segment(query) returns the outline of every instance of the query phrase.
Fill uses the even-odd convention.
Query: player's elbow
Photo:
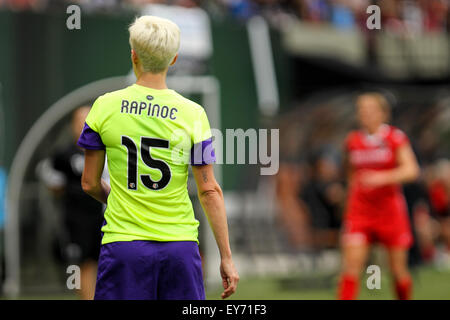
[[[89,194],[92,193],[93,189],[93,185],[88,183],[84,181],[81,182],[82,189],[85,193]]]
[[[416,162],[415,164],[411,166],[410,171],[410,180],[413,181],[417,180],[419,178],[420,174],[420,168],[418,164]]]
[[[198,190],[200,201],[207,201],[211,199],[219,197],[220,198],[224,196],[220,187],[217,183],[215,183],[207,186]]]
[[[200,190],[198,194],[199,200],[199,201],[204,209],[205,209],[205,212],[208,216],[213,215],[218,212],[217,208],[220,208],[223,204],[224,201],[222,192],[219,186],[217,186],[217,187]]]
[[[98,183],[96,183],[93,181],[91,181],[83,177],[81,181],[81,185],[84,192],[88,194],[91,194],[95,192],[98,188]]]
[[[413,182],[418,179],[418,178],[420,174],[420,168],[417,163],[413,163],[415,164],[410,164],[406,169],[406,173],[405,175],[404,182],[409,183],[409,182]]]

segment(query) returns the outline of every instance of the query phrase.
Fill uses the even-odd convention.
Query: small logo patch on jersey
[[[130,183],[129,186],[130,188],[134,189],[135,187],[135,183]]]
[[[149,95],[148,94],[146,98],[149,100],[153,100],[155,98],[153,96]]]
[[[157,183],[153,183],[152,187],[154,188],[152,189],[157,189],[158,188],[158,184]]]

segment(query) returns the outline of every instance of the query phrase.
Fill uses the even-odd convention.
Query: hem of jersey
[[[169,239],[166,239],[158,237],[147,237],[131,236],[125,236],[121,235],[117,236],[108,236],[104,233],[101,244],[102,245],[115,242],[128,242],[138,240],[149,241],[168,242],[187,241],[191,241],[195,242],[199,244],[198,238],[189,238],[189,237],[173,239],[173,238]]]

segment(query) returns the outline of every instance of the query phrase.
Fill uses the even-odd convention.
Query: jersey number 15
[[[160,190],[167,186],[171,178],[171,173],[169,165],[162,160],[154,159],[150,152],[150,148],[169,148],[169,142],[170,141],[156,138],[142,137],[140,139],[140,152],[141,158],[145,165],[151,168],[158,169],[162,175],[160,181],[153,181],[149,174],[141,174],[140,179],[143,185],[149,189],[154,190]],[[131,190],[137,190],[138,162],[138,149],[134,141],[129,136],[121,136],[121,142],[127,149],[128,154],[127,165],[127,187]]]

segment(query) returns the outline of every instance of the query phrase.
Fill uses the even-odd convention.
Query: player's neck
[[[155,74],[147,72],[146,72],[139,74],[136,84],[154,89],[162,90],[163,89],[167,89],[166,80],[166,72]]]
[[[368,135],[372,135],[376,134],[379,130],[379,127],[376,127],[372,128],[367,128],[365,129]]]
[[[366,133],[370,135],[375,135],[379,133],[384,129],[386,125],[383,123],[375,127],[371,128],[365,128]]]

